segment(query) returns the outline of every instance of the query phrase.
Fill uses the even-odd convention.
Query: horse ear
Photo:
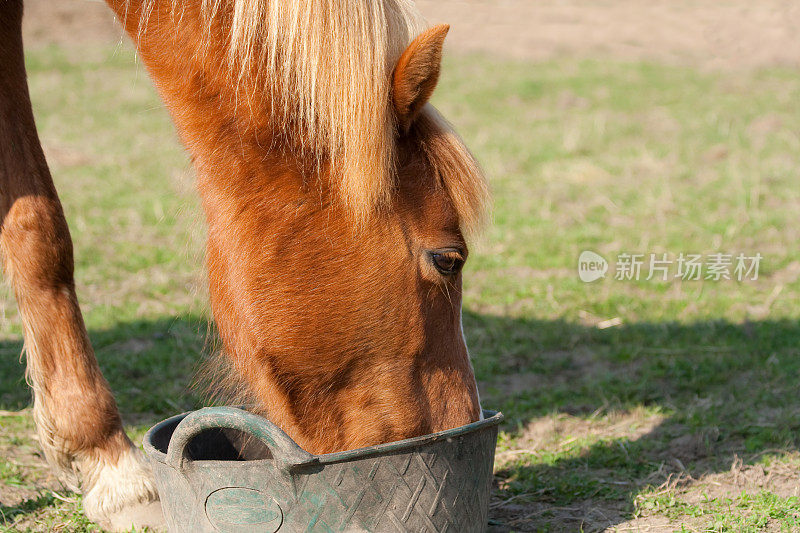
[[[432,27],[421,34],[413,41],[403,53],[396,64],[393,75],[393,102],[399,126],[403,131],[407,131],[420,109],[427,103],[437,84],[440,72],[442,52],[444,40],[449,30],[449,25],[444,24]]]

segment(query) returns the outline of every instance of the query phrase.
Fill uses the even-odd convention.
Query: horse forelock
[[[447,191],[459,219],[462,231],[469,235],[475,235],[481,230],[488,214],[490,202],[490,192],[481,167],[468,149],[463,141],[448,122],[443,118],[433,106],[427,105],[413,125],[411,133],[420,145],[428,164],[434,173],[439,185]]]
[[[271,108],[275,119],[285,122],[286,130],[295,130],[307,156],[327,165],[341,201],[359,219],[365,218],[372,210],[388,203],[393,189],[395,125],[391,108],[390,79],[394,64],[407,46],[426,27],[422,16],[410,0],[202,0],[197,5],[208,22],[222,25],[227,38],[227,61],[233,77],[249,93],[267,92],[272,96]],[[141,19],[139,27],[145,29],[154,4],[162,0],[147,0],[135,11]],[[190,3],[172,0],[172,12],[179,19]],[[218,39],[218,34],[209,32],[205,39]]]
[[[391,99],[391,74],[399,56],[426,25],[412,0],[201,0],[196,3],[173,0],[145,0],[137,9],[140,32],[146,27],[155,2],[171,3],[173,15],[180,18],[188,8],[198,10],[206,22],[205,44],[225,47],[229,71],[244,98],[258,98],[258,94],[270,94],[273,119],[284,132],[296,132],[295,144],[321,169],[324,163],[331,175],[332,191],[357,222],[364,220],[377,209],[387,206],[395,189],[395,150],[397,133]],[[472,232],[481,226],[486,210],[488,195],[480,168],[453,128],[429,105],[418,121],[417,129],[429,162],[450,195],[465,230]],[[221,33],[228,42],[219,43]]]

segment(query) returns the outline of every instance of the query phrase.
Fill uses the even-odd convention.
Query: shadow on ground
[[[798,352],[800,325],[792,321],[765,321],[736,324],[715,320],[690,324],[666,323],[621,326],[604,330],[563,321],[518,319],[465,312],[464,319],[485,407],[502,410],[507,418],[503,429],[518,448],[529,448],[531,452],[503,462],[496,476],[497,483],[491,516],[496,531],[527,530],[551,527],[592,530],[620,523],[631,518],[633,497],[644,487],[657,485],[674,473],[696,476],[728,469],[737,456],[749,462],[772,450],[795,450],[800,442],[800,359]],[[116,394],[121,410],[142,426],[171,414],[198,407],[202,400],[188,389],[207,341],[208,324],[197,316],[130,323],[90,334],[102,368]],[[30,399],[19,358],[21,342],[0,342],[0,409],[14,410],[26,407]],[[562,442],[570,431],[578,435],[566,448]]]
[[[34,498],[28,499],[18,505],[5,505],[0,501],[0,518],[2,522],[0,525],[9,524],[13,524],[15,518],[19,515],[28,513],[32,513],[50,506],[57,502],[56,498],[50,494],[45,494]]]
[[[787,320],[734,323],[717,320],[686,324],[673,323],[639,324],[602,330],[563,321],[546,321],[482,315],[466,312],[463,322],[469,333],[484,405],[504,412],[507,418],[505,428],[517,448],[530,450],[530,454],[510,452],[496,476],[497,487],[491,515],[496,531],[549,529],[593,531],[632,519],[633,500],[643,487],[658,486],[671,477],[696,478],[709,473],[729,471],[735,462],[755,462],[768,453],[796,450],[800,441],[800,324]]]
[[[168,415],[194,408],[200,404],[200,396],[190,389],[194,376],[208,347],[209,331],[207,322],[199,317],[188,316],[148,321],[139,321],[120,324],[112,329],[90,331],[90,337],[103,373],[110,383],[121,411],[138,423],[149,421],[149,415]],[[30,393],[26,385],[24,374],[24,362],[20,357],[23,343],[19,341],[0,341],[0,410],[19,410],[30,404]]]

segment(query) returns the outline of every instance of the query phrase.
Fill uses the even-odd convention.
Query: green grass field
[[[716,73],[687,68],[609,61],[513,62],[478,56],[449,57],[434,103],[454,122],[485,167],[495,193],[494,221],[474,248],[465,273],[464,323],[485,405],[507,415],[498,445],[491,522],[495,531],[639,531],[800,531],[800,326],[798,233],[800,146],[800,79],[796,71],[776,69]],[[202,265],[203,232],[189,164],[146,74],[127,47],[71,54],[57,48],[29,53],[30,80],[40,132],[74,237],[79,295],[98,358],[137,439],[156,420],[202,404],[188,386],[208,339]],[[45,469],[34,440],[20,355],[21,331],[12,296],[5,288],[0,299],[0,531],[94,531],[80,514],[80,497],[62,490]],[[587,285],[577,278],[577,260],[582,250],[594,250],[612,261],[619,253],[727,253],[763,256],[756,281],[615,281],[613,268],[604,279]]]

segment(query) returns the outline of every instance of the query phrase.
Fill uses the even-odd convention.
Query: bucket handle
[[[190,413],[177,426],[169,442],[166,459],[166,463],[181,472],[185,469],[187,459],[185,451],[192,439],[202,432],[209,429],[233,429],[256,437],[268,447],[279,469],[289,471],[295,467],[316,462],[317,458],[297,445],[288,435],[270,421],[242,409],[231,407],[208,407]]]

